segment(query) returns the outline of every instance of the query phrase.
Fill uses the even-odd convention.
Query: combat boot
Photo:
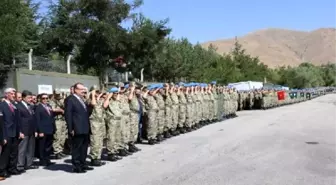
[[[127,150],[121,149],[119,150],[118,151],[118,155],[124,157],[128,155],[129,154],[125,151]]]
[[[186,129],[182,127],[182,128],[179,129],[179,131],[181,134],[185,134],[186,133]]]
[[[157,141],[160,142],[164,140],[164,138],[162,134],[161,134],[157,136]]]
[[[153,145],[157,143],[155,139],[149,139],[148,142],[148,144]]]
[[[114,154],[110,154],[107,156],[107,160],[113,162],[114,162],[118,160],[122,159],[122,158]]]
[[[90,165],[93,166],[98,167],[106,164],[100,160],[96,159],[92,159]]]
[[[167,131],[164,132],[164,137],[167,138],[171,138],[172,137],[170,133]]]
[[[129,149],[130,148],[136,152],[140,151],[142,150],[134,145],[136,144],[130,143],[129,145]]]

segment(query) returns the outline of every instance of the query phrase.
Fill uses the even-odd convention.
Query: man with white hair
[[[4,124],[3,133],[3,141],[1,141],[3,144],[2,152],[0,156],[0,177],[5,178],[9,177],[11,175],[16,175],[21,174],[25,170],[17,170],[18,149],[19,139],[23,139],[25,137],[21,132],[19,135],[19,114],[17,109],[13,104],[15,97],[16,90],[13,88],[7,88],[4,92],[5,97],[4,101],[0,103],[0,110],[3,115]]]

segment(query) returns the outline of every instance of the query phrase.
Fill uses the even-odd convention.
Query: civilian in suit
[[[22,101],[22,93],[17,91],[15,97],[15,104],[16,104]]]
[[[25,136],[23,134],[19,134],[20,123],[19,120],[19,113],[16,108],[13,104],[15,96],[15,88],[7,88],[4,92],[5,96],[5,100],[0,103],[0,111],[3,115],[4,124],[3,131],[3,137],[2,144],[3,142],[2,152],[0,156],[0,177],[5,178],[10,177],[10,175],[20,175],[23,171],[18,170],[17,167],[18,148],[19,138],[21,139]]]
[[[22,92],[22,101],[18,103],[17,104],[17,108],[20,114],[20,133],[24,135],[24,138],[19,142],[18,157],[18,161],[17,168],[18,170],[31,169],[35,169],[38,167],[33,165],[34,156],[35,150],[35,137],[37,137],[37,128],[35,120],[34,111],[32,106],[30,105],[32,100],[32,93],[26,90]]]
[[[2,112],[0,112],[0,154],[1,154],[3,143],[2,141],[4,140],[3,135],[3,131],[4,121]],[[2,181],[6,179],[6,177],[0,177],[0,181]]]
[[[64,148],[64,153],[66,154],[70,154],[71,152],[71,147],[72,149],[71,144],[71,136],[69,135],[66,140]],[[70,90],[70,95],[66,97],[65,98],[63,103],[64,105],[64,107],[66,107],[66,103],[70,96],[71,95],[75,94],[74,93],[74,86],[71,86],[69,90]]]
[[[48,104],[48,95],[46,94],[41,94],[41,101],[37,106],[35,112],[35,116],[37,127],[38,137],[38,143],[40,163],[41,166],[48,166],[53,164],[50,160],[50,156],[52,152],[52,149],[53,135],[55,132],[55,121],[54,114],[52,109]]]
[[[84,173],[88,170],[94,169],[86,165],[86,160],[88,149],[90,129],[89,118],[89,113],[83,99],[86,88],[80,83],[74,84],[74,94],[68,97],[65,106],[65,118],[68,128],[68,132],[71,137],[72,149],[72,157],[73,171],[76,173]]]

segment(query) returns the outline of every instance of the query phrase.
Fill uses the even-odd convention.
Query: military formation
[[[208,84],[204,83],[160,83],[150,84],[130,82],[131,83],[114,83],[109,89],[100,91],[95,86],[88,90],[86,97],[86,103],[91,109],[90,121],[91,125],[90,150],[89,156],[91,160],[91,165],[96,166],[103,165],[102,157],[109,161],[116,161],[141,150],[134,144],[139,143],[146,143],[153,145],[161,142],[168,138],[196,130],[206,125],[227,119],[236,117],[236,111],[242,110],[261,109],[267,109],[300,102],[307,100],[316,96],[310,91],[305,90],[289,91],[284,91],[284,100],[279,100],[278,94],[279,90],[271,89],[263,89],[247,91],[237,91],[236,89],[218,85],[214,81]],[[65,156],[64,151],[66,147],[65,142],[67,135],[65,121],[63,115],[56,115],[56,131],[53,146],[56,158],[61,158]],[[51,99],[50,104],[53,108],[63,108],[64,97],[57,90]],[[103,148],[106,148],[106,153],[102,154]]]
[[[262,109],[268,109],[304,101],[335,91],[335,89],[322,88],[298,90],[264,89],[257,89],[244,91],[218,84],[214,81],[210,83],[150,83],[152,84],[130,82],[124,83],[113,83],[109,88],[99,89],[95,86],[88,89],[81,83],[77,83],[70,88],[70,94],[65,94],[56,89],[52,95],[43,93],[36,96],[29,91],[25,90],[21,93],[12,88],[6,88],[5,95],[1,101],[0,117],[1,133],[5,134],[0,136],[4,142],[0,145],[2,149],[0,157],[4,163],[0,169],[0,181],[14,175],[22,174],[26,170],[38,168],[32,164],[34,157],[40,158],[40,165],[48,166],[53,164],[48,157],[52,152],[54,159],[62,159],[71,153],[74,173],[84,173],[92,168],[85,163],[86,157],[90,158],[90,166],[101,166],[105,164],[104,160],[111,161],[116,161],[141,150],[135,145],[138,143],[157,144],[169,138],[190,132],[210,124],[232,118],[237,117],[236,112],[241,110]],[[16,128],[8,126],[11,120],[13,125],[17,124]],[[24,162],[25,157],[29,155],[29,161]],[[79,117],[78,111],[83,112]],[[22,162],[16,162],[17,158]],[[35,147],[35,155],[33,151]]]

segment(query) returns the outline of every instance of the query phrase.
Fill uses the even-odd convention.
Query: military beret
[[[125,88],[129,88],[129,84],[127,84],[123,87]]]
[[[114,87],[112,87],[109,91],[109,92],[114,93],[118,92],[120,90],[118,88]]]
[[[174,86],[175,85],[172,81],[170,84],[170,86]]]
[[[216,81],[212,81],[211,84],[216,85],[218,83]]]

